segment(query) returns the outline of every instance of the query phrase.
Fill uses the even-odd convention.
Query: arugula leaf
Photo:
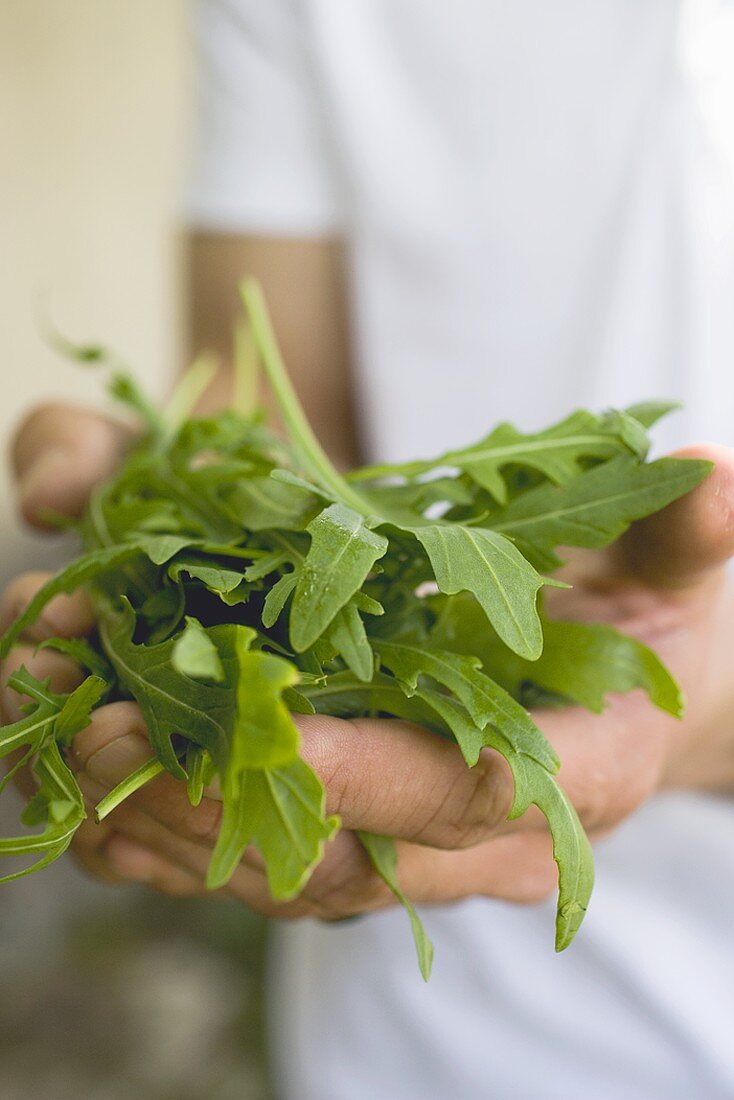
[[[205,750],[190,744],[187,748],[186,760],[187,782],[187,793],[192,806],[198,806],[202,799],[205,787],[211,782],[215,773],[215,767],[212,758]]]
[[[458,525],[439,525],[415,528],[415,535],[424,547],[431,562],[439,589],[448,595],[468,590],[474,594],[497,632],[511,649],[530,660],[534,660],[540,655],[543,645],[542,631],[536,606],[537,594],[545,580],[510,541],[492,530],[466,527]]]
[[[564,486],[542,485],[519,496],[505,508],[492,516],[492,529],[542,549],[551,549],[561,545],[595,548],[604,547],[624,533],[632,521],[656,512],[695,487],[711,472],[712,464],[706,461],[665,458],[643,465],[624,456],[595,467]]]
[[[37,751],[44,742],[52,736],[55,720],[63,704],[63,700],[50,692],[47,681],[42,683],[33,678],[23,667],[8,679],[8,686],[22,695],[31,695],[32,702],[26,714],[15,722],[4,726],[0,730],[0,759],[26,746],[33,752]]]
[[[555,773],[559,766],[558,757],[529,715],[508,693],[479,670],[480,662],[478,658],[460,655],[434,648],[427,650],[406,644],[392,643],[381,640],[374,644],[382,663],[411,691],[419,691],[419,676],[427,676],[446,687],[466,709],[475,725],[482,731],[490,722],[500,730],[514,751],[529,756],[551,773]],[[467,758],[467,763],[472,767],[477,761],[477,756]]]
[[[188,578],[201,581],[209,591],[219,595],[229,595],[243,582],[244,571],[225,567],[215,562],[209,563],[202,562],[187,558],[178,558],[169,566],[168,575],[176,581]]]
[[[434,951],[433,945],[427,935],[417,912],[400,887],[397,875],[397,853],[392,839],[363,831],[358,831],[357,835],[364,846],[375,869],[401,905],[405,908],[410,920],[420,971],[425,981],[429,980],[433,963]]]
[[[295,651],[301,652],[313,645],[365,581],[376,561],[386,553],[389,539],[366,526],[363,516],[340,504],[333,504],[321,512],[306,528],[311,537],[311,544],[296,583],[290,618],[290,638]]]
[[[105,681],[97,676],[89,676],[66,698],[56,718],[54,734],[57,741],[63,745],[69,745],[75,736],[90,723],[92,710],[97,706],[108,691],[108,687]]]
[[[208,636],[217,649],[224,674],[221,684],[193,679],[176,668],[173,656],[178,637],[153,646],[133,643],[135,616],[128,603],[119,615],[101,620],[100,637],[120,680],[142,708],[150,739],[159,761],[176,777],[187,778],[172,744],[173,734],[181,734],[209,752],[221,771],[246,767],[263,768],[285,765],[296,757],[299,736],[281,699],[283,689],[297,681],[297,669],[280,657],[249,649],[255,635],[251,628],[235,625],[221,625],[207,629]]]
[[[107,683],[112,680],[114,674],[108,661],[86,639],[74,638],[52,638],[46,640],[38,645],[37,650],[49,649],[64,655],[89,672]]]
[[[274,626],[283,610],[288,599],[295,588],[299,579],[298,572],[285,573],[280,577],[269,591],[263,604],[262,621],[266,629]]]
[[[335,834],[339,827],[338,817],[325,817],[325,794],[321,782],[304,761],[297,759],[285,767],[256,771],[251,769],[225,778],[223,820],[207,877],[208,888],[217,889],[229,879],[248,844],[254,844],[265,860],[269,887],[273,897],[280,900],[289,900],[300,892],[323,855],[324,846]]]
[[[583,471],[583,461],[594,458],[608,459],[617,454],[633,452],[642,458],[646,451],[646,438],[643,431],[631,440],[628,422],[620,413],[612,412],[598,416],[582,410],[578,410],[558,424],[535,434],[525,435],[508,422],[500,424],[486,437],[470,447],[446,452],[434,460],[389,466],[369,467],[355,472],[352,478],[367,479],[398,475],[413,478],[436,468],[455,467],[469,475],[472,480],[485,489],[501,504],[506,503],[508,495],[506,483],[501,473],[504,467],[519,464],[539,472],[556,484],[564,484]]]
[[[177,636],[171,651],[171,664],[176,671],[191,678],[221,682],[225,675],[217,647],[205,629],[195,618],[187,615],[184,630]]]
[[[0,883],[16,880],[44,867],[55,861],[66,851],[78,827],[86,816],[83,797],[74,777],[65,763],[55,742],[49,739],[39,751],[33,769],[38,785],[38,791],[24,813],[23,820],[26,825],[45,824],[42,833],[0,839],[0,856],[21,856],[41,852],[38,860],[29,867],[0,876]]]
[[[269,477],[251,477],[232,486],[226,497],[229,514],[250,531],[277,529],[299,531],[303,529],[319,508],[317,498],[311,493],[291,484],[284,483]]]
[[[630,406],[625,410],[627,414],[636,420],[646,428],[650,428],[662,418],[681,407],[680,402],[668,401],[646,401]]]
[[[374,668],[374,655],[356,602],[353,598],[337,613],[326,635],[327,639],[342,657],[346,664],[361,681],[370,682]]]
[[[558,867],[559,885],[556,925],[556,951],[564,950],[572,941],[586,913],[594,882],[594,870],[592,849],[576,813],[562,789],[547,772],[534,764],[530,758],[514,752],[499,732],[489,727],[486,732],[488,743],[503,755],[510,765],[515,783],[515,800],[510,818],[520,817],[532,804],[536,804],[548,821],[553,842],[553,855]]]
[[[122,781],[99,802],[95,808],[95,819],[99,823],[114,809],[127,798],[155,778],[164,773],[165,768],[157,759],[153,758],[147,761]],[[192,799],[192,804],[197,804]]]
[[[67,354],[112,368],[112,391],[142,419],[145,433],[116,476],[96,491],[78,528],[85,552],[44,586],[1,641],[3,656],[54,596],[84,586],[98,610],[98,631],[86,641],[53,638],[45,644],[92,673],[73,693],[57,694],[22,668],[8,682],[29,700],[19,721],[0,730],[0,757],[17,756],[0,792],[20,767],[34,767],[40,788],[21,818],[35,834],[0,841],[0,855],[36,854],[34,867],[9,874],[15,878],[59,858],[85,815],[83,797],[63,759],[63,750],[108,697],[137,699],[148,726],[152,759],[121,782],[96,808],[100,819],[165,769],[183,782],[194,806],[216,776],[223,799],[222,823],[207,879],[213,889],[225,884],[249,844],[261,851],[273,897],[291,899],[302,889],[340,823],[326,814],[324,786],[300,757],[299,732],[290,712],[401,718],[426,727],[426,736],[452,737],[470,767],[488,747],[506,757],[514,778],[513,817],[535,804],[547,818],[559,871],[556,947],[568,945],[587,908],[593,877],[590,849],[575,812],[554,778],[560,761],[521,702],[531,698],[601,710],[608,693],[643,688],[656,706],[679,716],[684,701],[676,684],[650,649],[602,624],[551,621],[539,609],[541,587],[560,583],[545,575],[561,564],[555,550],[563,545],[601,547],[700,483],[711,465],[674,458],[647,463],[648,429],[672,404],[651,401],[620,411],[576,412],[548,428],[528,435],[503,422],[476,443],[417,462],[368,467],[344,476],[329,461],[308,423],[285,369],[259,287],[251,279],[241,287],[249,326],[238,330],[238,409],[190,420],[192,408],[213,375],[213,364],[199,361],[161,414],[102,348],[56,341]],[[377,871],[408,910],[424,977],[430,970],[432,948],[397,880],[395,849],[388,837],[361,836]],[[264,413],[253,411],[256,366],[262,366],[288,436],[282,440],[266,428]]]

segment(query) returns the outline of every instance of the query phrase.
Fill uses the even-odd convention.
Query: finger
[[[74,690],[85,677],[77,665],[66,657],[53,651],[36,652],[32,646],[21,644],[12,649],[7,658],[0,662],[0,682],[2,686],[0,693],[0,707],[3,719],[7,724],[17,721],[22,717],[22,707],[28,700],[26,696],[10,687],[7,682],[10,676],[24,666],[32,675],[40,680],[49,679],[52,690],[59,693],[65,693]]]
[[[488,838],[507,817],[512,804],[514,788],[510,770],[503,758],[492,750],[484,750],[476,766],[469,769],[457,745],[421,727],[404,721],[364,719],[345,720],[318,715],[298,717],[304,757],[325,783],[328,812],[339,814],[346,828],[364,830],[442,848],[465,848]]]
[[[227,892],[266,915],[284,917],[315,915],[329,918],[349,912],[358,912],[389,900],[389,893],[377,876],[371,875],[371,866],[363,848],[352,834],[344,832],[329,846],[330,859],[318,869],[300,901],[284,904],[273,900],[268,889],[262,857],[251,847],[246,850],[242,863],[228,885]],[[183,783],[164,774],[128,798],[106,820],[113,828],[172,862],[176,860],[205,878],[221,822],[221,803],[206,797],[196,808],[190,805]],[[90,725],[76,737],[72,753],[81,772],[76,777],[87,798],[96,804],[118,782],[152,757],[142,715],[134,703],[115,703],[97,710]],[[365,891],[365,880],[371,879],[370,889]],[[334,897],[335,909],[328,899]]]
[[[90,724],[76,736],[72,748],[72,754],[78,767],[105,793],[112,789],[130,774],[153,758],[154,754],[147,736],[145,721],[138,705],[131,702],[117,702],[100,708],[93,713]],[[221,803],[205,797],[196,808],[190,804],[184,783],[167,774],[163,774],[129,797],[126,801],[149,813],[152,818],[183,837],[211,847],[216,842],[221,816]]]
[[[204,882],[211,857],[211,847],[186,838],[163,825],[135,803],[133,795],[115,808],[107,820],[114,826],[115,834],[156,855],[168,863],[186,870]],[[275,901],[269,891],[266,877],[262,869],[250,866],[245,857],[221,893],[234,898],[266,916],[292,918],[319,914],[317,908],[305,899],[284,903]],[[80,773],[77,778],[84,795],[93,802],[98,802],[107,790],[84,773]]]
[[[25,519],[33,526],[41,528],[50,526],[44,519],[44,512],[54,512],[73,517],[80,516],[94,487],[112,475],[132,437],[130,431],[115,421],[89,410],[65,405],[47,405],[35,410],[25,419],[17,433],[12,448],[12,460],[17,477],[20,508]]]
[[[94,610],[90,600],[84,592],[78,591],[68,595],[60,595],[51,600],[43,609],[36,620],[24,631],[24,637],[30,641],[41,642],[53,637],[71,638],[84,636],[91,632],[95,624]],[[4,633],[25,609],[35,595],[51,576],[48,572],[35,571],[22,574],[13,579],[6,588],[0,601],[0,633]]]
[[[104,850],[105,846],[113,834],[113,830],[107,822],[97,823],[94,818],[94,808],[91,803],[86,803],[86,809],[89,817],[81,823],[75,832],[73,842],[74,848],[77,853],[92,856],[101,854]]]
[[[171,861],[128,837],[115,833],[106,845],[105,851],[107,867],[119,881],[142,883],[149,885],[161,892],[174,897],[196,897],[204,895],[207,891],[202,877]]]
[[[491,750],[484,750],[476,767],[468,769],[457,747],[425,730],[402,722],[384,720],[347,722],[322,716],[298,717],[303,736],[302,752],[326,784],[327,811],[340,814],[345,829],[361,829],[438,848],[455,849],[471,847],[493,836],[548,830],[544,816],[533,806],[520,820],[506,821],[515,791],[507,763]],[[641,714],[638,693],[613,700],[604,714],[596,717],[576,708],[539,714],[539,724],[563,761],[558,779],[586,828],[603,828],[624,818],[651,794],[659,783],[664,739],[670,735],[675,720],[648,707]],[[134,703],[114,703],[95,711],[89,726],[75,737],[74,750],[78,763],[104,794],[152,757],[141,712]],[[221,803],[208,797],[192,808],[182,783],[166,773],[136,792],[126,801],[181,838],[209,850],[215,845],[221,822]],[[248,854],[245,860],[255,867],[263,866],[257,854]]]
[[[417,904],[437,904],[479,896],[489,897],[524,904],[537,903],[552,895],[557,887],[557,869],[552,856],[552,847],[549,833],[537,831],[496,838],[471,848],[458,851],[437,850],[409,844],[398,845],[398,873],[401,886],[408,897]]]
[[[650,706],[639,690],[628,695],[612,697],[603,715],[591,715],[579,708],[567,708],[561,711],[537,713],[536,717],[543,732],[558,753],[562,765],[556,779],[567,795],[587,831],[607,828],[623,821],[659,788],[670,739],[679,735],[676,719]],[[514,824],[519,831],[543,822],[538,810],[534,809]]]
[[[103,851],[90,853],[78,850],[72,845],[70,853],[75,863],[85,872],[92,877],[110,885],[118,885],[127,881],[112,870]]]
[[[456,745],[419,727],[404,722],[380,720],[347,721],[323,716],[298,716],[304,757],[325,783],[328,812],[340,814],[345,827],[399,837],[439,847],[464,847],[485,839],[506,818],[512,803],[513,785],[507,764],[495,752],[485,751],[476,767],[469,769]],[[81,768],[109,790],[152,756],[140,710],[132,704],[118,703],[96,710],[89,726],[76,737],[74,748]],[[203,799],[198,807],[190,807],[182,783],[166,775],[132,795],[135,803],[169,828],[201,843],[215,843],[222,807],[211,799]]]
[[[734,449],[710,444],[703,444],[676,452],[675,457],[707,460],[715,464],[712,473],[696,488],[658,513],[634,524],[614,551],[614,560],[642,580],[661,587],[679,588],[697,584],[724,565],[734,554]]]
[[[434,903],[480,894],[526,903],[538,901],[552,892],[558,880],[546,829],[499,838],[465,851],[451,852],[401,844],[400,882],[413,900]],[[312,915],[327,919],[383,908],[392,901],[390,892],[373,870],[364,849],[354,834],[345,830],[329,846],[325,860],[316,869],[299,900],[284,906],[270,897],[260,859],[248,860],[238,868],[228,888],[228,892],[265,915],[283,917]],[[169,864],[178,863],[204,879],[219,822],[219,806],[213,802],[194,826],[182,784],[172,781],[172,788],[162,795],[167,776],[146,787],[148,798],[142,798],[143,790],[124,803],[109,816],[117,831]],[[106,746],[97,749],[97,762],[115,760],[115,768],[124,759],[125,770],[137,766],[150,754],[141,737],[135,757],[127,735],[107,741]],[[99,800],[108,788],[83,775],[79,779],[86,794]],[[94,753],[85,763],[94,770]],[[168,804],[161,815],[161,804]]]

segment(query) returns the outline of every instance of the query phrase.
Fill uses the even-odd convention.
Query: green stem
[[[374,516],[374,510],[362,496],[352,489],[334,467],[315,436],[289,378],[281,354],[260,284],[254,278],[248,278],[240,286],[241,297],[251,329],[254,342],[270,386],[275,396],[293,445],[305,468],[322,488],[367,518]]]
[[[131,795],[165,771],[164,766],[154,757],[141,766],[128,776],[100,801],[95,808],[95,815],[97,822],[100,822],[122,802]]]

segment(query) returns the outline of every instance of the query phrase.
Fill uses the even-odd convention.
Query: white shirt
[[[681,50],[715,5],[664,0],[435,0],[210,0],[201,4],[198,25],[203,58],[200,133],[190,201],[191,220],[209,229],[302,236],[343,234],[350,247],[359,400],[371,457],[392,460],[428,455],[478,437],[503,418],[531,430],[582,406],[597,408],[653,397],[680,398],[686,411],[658,435],[664,445],[707,437],[734,445],[734,178],[720,135],[701,108],[712,99],[712,72],[701,86]],[[734,802],[683,793],[656,798],[597,849],[597,889],[583,930],[565,956],[554,955],[551,906],[524,909],[482,899],[425,912],[438,959],[427,989],[418,976],[404,915],[396,910],[336,927],[307,922],[281,929],[274,971],[272,1047],[282,1100],[515,1100],[678,1100],[734,1098]]]

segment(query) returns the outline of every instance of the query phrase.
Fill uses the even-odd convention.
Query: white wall
[[[24,409],[46,397],[94,400],[99,390],[93,376],[59,359],[42,342],[34,315],[34,297],[49,300],[56,325],[75,339],[107,342],[120,352],[145,381],[160,391],[178,356],[177,210],[185,161],[185,129],[190,110],[187,0],[0,0],[0,441],[5,448],[12,426]],[[0,579],[6,578],[32,555],[50,555],[22,536],[12,515],[7,462],[0,473]]]

